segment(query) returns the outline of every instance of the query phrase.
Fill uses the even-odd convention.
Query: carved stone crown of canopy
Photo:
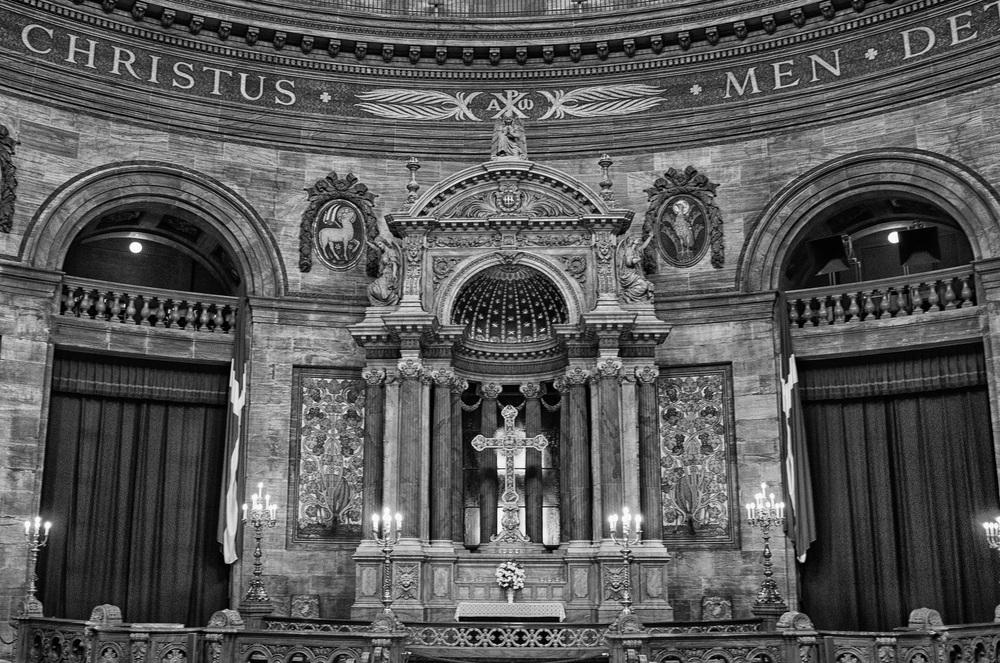
[[[623,239],[632,224],[633,211],[611,208],[614,202],[559,170],[530,161],[506,157],[467,168],[434,185],[400,212],[385,216],[391,236],[380,238],[401,256],[400,299],[369,307],[365,322],[356,327],[355,336],[363,344],[401,339],[404,354],[422,346],[451,347],[454,368],[469,375],[516,376],[557,374],[567,363],[567,347],[591,344],[596,353],[597,335],[617,343],[619,337],[647,326],[663,327],[652,313],[652,288],[636,268],[622,258],[636,238]],[[667,333],[661,329],[655,336],[661,340]]]

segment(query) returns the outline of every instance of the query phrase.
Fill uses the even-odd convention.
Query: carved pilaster
[[[615,235],[609,231],[595,232],[593,248],[595,260],[597,266],[598,288],[598,298],[603,300],[612,299],[617,299],[616,290],[616,282],[614,266],[615,244]]]
[[[403,244],[405,263],[405,277],[403,294],[406,299],[415,297],[418,301],[421,295],[422,273],[423,257],[425,251],[423,235],[412,235],[405,238]]]
[[[604,513],[618,512],[625,505],[622,459],[621,405],[622,399],[621,378],[623,374],[623,365],[620,359],[613,357],[607,357],[596,362],[592,370],[594,404],[599,415],[594,422],[596,435],[601,445],[601,453],[595,460],[600,466],[593,471],[600,477],[601,492],[600,497],[600,504],[595,504],[595,512],[600,515],[600,538],[608,538],[610,534],[609,526],[603,517]]]

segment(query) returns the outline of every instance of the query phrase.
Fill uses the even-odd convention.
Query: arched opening
[[[781,288],[791,290],[876,280],[970,264],[974,256],[971,244],[958,222],[936,204],[909,194],[895,195],[873,191],[865,195],[840,201],[815,215],[788,253],[782,274]],[[916,249],[922,251],[921,255],[912,255]]]
[[[204,220],[187,211],[159,204],[145,205],[132,204],[106,213],[86,225],[74,238],[65,256],[63,271],[70,276],[159,289],[232,296],[236,294],[242,281],[237,265],[225,243]]]

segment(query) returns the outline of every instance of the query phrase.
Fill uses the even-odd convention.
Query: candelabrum
[[[749,526],[761,528],[764,543],[763,555],[764,579],[757,594],[755,605],[769,605],[782,604],[783,600],[772,577],[773,575],[771,558],[772,554],[769,546],[770,528],[781,526],[784,522],[784,503],[775,501],[774,493],[766,494],[767,484],[761,483],[761,492],[755,495],[755,501],[746,505]]]
[[[244,600],[248,602],[261,603],[269,602],[270,598],[266,591],[262,577],[261,548],[260,543],[262,536],[263,529],[274,527],[276,523],[277,503],[271,501],[270,495],[263,495],[263,483],[258,483],[258,493],[252,494],[252,502],[249,508],[247,504],[243,503],[243,522],[245,526],[248,521],[253,526],[256,543],[254,553],[254,568]]]
[[[399,541],[401,536],[402,520],[402,515],[396,512],[394,520],[390,514],[390,510],[385,508],[381,517],[377,514],[372,515],[372,526],[374,539],[377,544],[382,546],[383,562],[382,594],[383,614],[392,615],[391,605],[393,601],[392,592],[392,577],[391,556],[393,548]]]
[[[37,560],[39,551],[47,544],[51,523],[46,521],[43,525],[40,517],[35,517],[33,521],[25,521],[25,538],[29,553],[26,577],[28,588],[27,593],[23,601],[22,611],[24,615],[34,615],[41,616],[43,612],[41,603],[35,596],[37,589],[36,585],[38,578],[36,571]]]
[[[984,522],[983,526],[986,532],[987,542],[992,550],[1000,551],[1000,516],[996,516],[995,522]]]
[[[609,518],[611,539],[614,544],[620,547],[620,551],[623,559],[623,570],[622,589],[620,601],[623,607],[622,616],[631,614],[632,599],[630,577],[630,566],[632,559],[632,547],[640,545],[641,537],[641,516],[637,513],[632,515],[627,507],[622,510],[622,515],[612,514]],[[617,535],[619,518],[621,522],[621,538]]]

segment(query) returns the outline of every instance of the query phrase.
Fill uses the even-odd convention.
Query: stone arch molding
[[[752,225],[738,263],[738,288],[747,292],[778,289],[783,268],[789,258],[789,253],[807,231],[812,221],[829,207],[862,195],[878,192],[887,195],[909,195],[935,204],[957,221],[968,238],[976,259],[1000,256],[1000,236],[996,231],[1000,217],[1000,196],[983,178],[958,162],[928,151],[872,149],[851,154],[828,162],[806,173],[788,185],[770,201]]]
[[[456,299],[465,286],[473,277],[491,266],[502,264],[508,261],[502,252],[497,251],[465,259],[457,265],[454,273],[443,283],[433,310],[436,318],[444,325],[450,325],[452,313]],[[511,256],[513,263],[535,268],[553,282],[563,295],[567,306],[567,320],[571,323],[577,322],[585,310],[584,294],[579,284],[565,272],[563,268],[544,256],[525,252],[517,252]]]
[[[100,167],[84,173],[63,184],[41,206],[29,225],[21,251],[27,262],[39,268],[59,269],[74,238],[91,221],[121,206],[148,203],[164,204],[187,211],[204,220],[228,245],[237,262],[249,295],[278,297],[287,289],[287,276],[275,238],[255,209],[236,192],[211,177],[178,165],[149,161],[131,161]]]

